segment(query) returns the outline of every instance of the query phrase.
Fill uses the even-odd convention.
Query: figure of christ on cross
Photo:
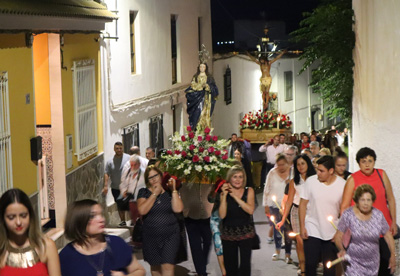
[[[280,59],[287,51],[288,50],[282,50],[279,55],[274,58],[275,59],[269,60],[267,56],[262,56],[257,59],[254,56],[247,52],[247,54],[250,58],[250,59],[258,64],[262,73],[260,80],[260,92],[262,93],[263,107],[263,111],[268,110],[268,105],[270,100],[270,96],[269,93],[272,81],[272,78],[270,74],[271,64]]]

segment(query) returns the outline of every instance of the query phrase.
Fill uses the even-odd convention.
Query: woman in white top
[[[287,201],[281,221],[277,225],[278,230],[283,226],[286,219],[290,212],[291,223],[293,231],[296,234],[300,233],[299,220],[298,210],[300,199],[301,190],[303,189],[303,185],[308,177],[316,174],[314,167],[310,159],[307,154],[303,154],[296,157],[294,161],[294,179],[290,181]],[[305,275],[305,259],[303,245],[303,241],[300,235],[296,235],[296,249],[299,261],[300,272],[299,274]]]
[[[275,202],[282,202],[284,196],[284,192],[286,184],[290,182],[290,167],[287,160],[283,154],[278,154],[276,158],[276,167],[271,170],[268,174],[264,189],[263,200],[263,206],[265,206],[265,214],[269,217],[274,216],[274,221],[280,221],[281,217],[280,212]],[[279,260],[279,257],[282,244],[282,237],[277,229],[274,229],[275,252],[272,257],[273,261]],[[290,250],[289,246],[285,248],[286,258],[289,262],[290,258]],[[275,201],[272,199],[275,195]],[[270,226],[273,227],[273,224]]]

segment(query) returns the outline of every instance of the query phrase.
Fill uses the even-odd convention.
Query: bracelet
[[[178,191],[177,190],[173,190],[172,193],[178,193]]]
[[[158,194],[157,196],[154,192],[152,195],[156,197],[158,196]]]

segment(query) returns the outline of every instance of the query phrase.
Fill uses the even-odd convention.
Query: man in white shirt
[[[336,232],[336,230],[327,218],[331,216],[334,224],[338,222],[343,191],[345,184],[345,180],[335,175],[334,170],[335,166],[333,156],[324,156],[318,159],[317,175],[312,176],[307,179],[304,186],[299,207],[300,227],[300,234],[304,241],[304,250],[306,261],[306,266],[307,276],[312,276],[316,275],[317,266],[321,258],[324,265],[324,276],[334,276],[336,272],[335,265],[327,270],[326,263],[337,258],[337,250],[335,245],[332,240]]]
[[[280,144],[279,137],[279,135],[275,135],[273,139],[273,142],[269,141],[271,142],[266,143],[259,148],[259,152],[265,152],[266,154],[266,161],[263,165],[263,167],[261,173],[261,180],[260,187],[262,187],[266,181],[266,177],[270,170],[275,166],[276,158],[277,154],[282,153],[283,153],[285,147],[284,144]]]

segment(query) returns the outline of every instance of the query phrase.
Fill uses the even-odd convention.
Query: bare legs
[[[160,264],[162,265],[151,266],[151,272],[152,276],[174,276],[174,265],[172,264]]]

